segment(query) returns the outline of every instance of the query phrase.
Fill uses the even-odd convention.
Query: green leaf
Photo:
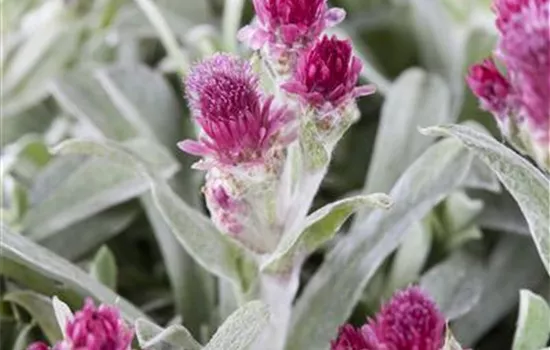
[[[429,135],[440,136],[453,136],[459,140],[491,168],[518,203],[527,221],[540,257],[549,275],[550,273],[550,230],[550,197],[548,193],[550,186],[550,181],[536,168],[520,156],[494,139],[473,129],[457,125],[428,127],[423,132]]]
[[[260,269],[272,272],[280,272],[291,267],[297,255],[305,256],[315,250],[334,236],[347,218],[360,208],[368,207],[388,209],[391,205],[391,200],[386,194],[372,194],[367,196],[357,196],[343,199],[325,206],[307,217],[303,228],[300,229],[284,236],[274,252]]]
[[[109,97],[100,84],[92,75],[89,71],[78,70],[73,72],[66,73],[54,81],[51,87],[51,92],[59,104],[65,111],[79,119],[82,123],[91,127],[93,131],[98,132],[109,138],[122,141],[138,136],[138,132],[132,122],[124,117],[110,100]]]
[[[523,350],[538,349],[545,346],[550,336],[550,308],[547,302],[541,297],[527,290],[520,290],[520,305],[516,331],[512,348],[512,350]]]
[[[66,338],[67,334],[66,333],[66,325],[74,316],[70,309],[68,305],[61,301],[57,296],[52,296],[52,306],[54,310],[55,317],[59,328],[63,334],[63,338]]]
[[[413,27],[420,50],[420,58],[424,66],[428,67],[431,72],[437,73],[444,77],[451,87],[451,91],[455,92],[458,87],[462,88],[461,74],[461,67],[458,61],[460,48],[458,44],[457,36],[452,26],[452,22],[441,2],[434,2],[427,0],[414,0],[410,2],[413,23]]]
[[[75,260],[92,251],[105,242],[116,236],[129,226],[136,218],[139,212],[139,206],[132,202],[122,204],[78,222],[62,230],[53,232],[42,231],[38,228],[28,237],[45,247],[68,260]]]
[[[141,311],[106,287],[96,281],[82,270],[44,248],[36,244],[24,237],[10,232],[6,226],[2,224],[1,228],[2,240],[0,240],[0,247],[2,250],[2,258],[23,265],[56,282],[65,285],[66,288],[76,291],[81,297],[92,296],[103,303],[117,305],[125,319],[132,322],[139,317],[147,318]],[[9,275],[7,277],[16,278],[16,275]],[[1,270],[3,274],[10,271]]]
[[[441,311],[445,315],[447,320],[453,320],[467,313],[476,305],[480,298],[483,290],[483,280],[485,272],[482,260],[465,252],[457,251],[450,258],[435,266],[425,273],[420,280],[420,285],[435,301]]]
[[[180,325],[172,325],[165,329],[164,329],[149,321],[144,319],[138,319],[135,324],[135,332],[141,348],[146,349],[168,349],[172,349],[199,350],[203,348],[184,327]]]
[[[48,109],[45,105],[39,104],[29,109],[16,114],[8,114],[4,109],[0,118],[3,127],[0,130],[0,144],[3,148],[6,145],[14,142],[25,134],[36,133],[38,134],[46,131],[55,117],[52,111]]]
[[[517,203],[507,191],[501,191],[503,192],[498,194],[484,193],[478,197],[484,202],[484,207],[483,211],[480,215],[478,221],[479,226],[493,230],[498,231],[528,235],[530,234],[528,225]]]
[[[155,236],[163,257],[173,290],[176,310],[180,315],[184,315],[184,325],[195,335],[201,334],[201,328],[210,321],[210,305],[214,304],[214,293],[209,290],[209,283],[213,281],[213,277],[196,264],[192,258],[182,247],[163,218],[159,210],[155,204],[151,194],[147,194],[141,197],[141,202],[154,232]]]
[[[464,346],[471,347],[487,332],[497,324],[507,314],[513,310],[518,298],[517,293],[519,289],[535,289],[540,283],[548,278],[537,254],[535,248],[530,239],[522,236],[502,234],[499,241],[490,255],[486,264],[486,273],[483,279],[483,291],[478,304],[463,316],[455,320],[452,325],[453,332]]]
[[[3,300],[17,304],[26,310],[38,324],[50,342],[54,343],[62,339],[62,334],[56,320],[50,299],[44,296],[31,291],[14,291],[6,294],[3,298]]]
[[[324,262],[306,286],[294,309],[287,346],[288,350],[309,348],[326,349],[330,341],[336,334],[338,327],[346,321],[361,296],[366,285],[377,269],[386,258],[401,242],[409,226],[426,215],[432,207],[450,193],[463,184],[473,159],[455,140],[446,140],[432,146],[405,172],[389,194],[395,204],[390,211],[374,211],[367,219],[360,223],[327,254]]]
[[[250,345],[260,334],[268,324],[270,315],[267,308],[264,304],[258,301],[253,301],[246,304],[230,315],[213,336],[209,343],[205,346],[204,350],[244,350],[248,349]]]
[[[113,290],[116,290],[117,278],[117,267],[115,258],[112,252],[108,248],[107,246],[102,246],[99,250],[95,256],[90,269],[90,275],[98,281],[102,283],[106,286]]]
[[[429,227],[422,221],[411,224],[406,234],[402,243],[397,250],[392,261],[390,270],[387,277],[386,288],[386,296],[391,296],[393,292],[404,287],[417,280],[426,262],[432,246],[432,233]]]
[[[242,13],[245,1],[243,0],[225,0],[222,24],[223,41],[225,45],[225,49],[230,52],[236,52],[238,43],[236,38],[239,27],[240,29]]]
[[[136,0],[136,3],[147,17],[156,30],[160,40],[164,46],[168,54],[178,65],[179,71],[181,74],[185,74],[189,67],[189,63],[187,59],[183,54],[178,44],[176,37],[169,26],[167,21],[160,10],[156,3],[150,0]]]
[[[27,325],[19,332],[19,333],[12,348],[12,350],[26,350],[30,344],[30,339],[31,333],[36,324],[32,323]]]
[[[382,109],[380,122],[377,133],[376,140],[367,178],[364,193],[379,191],[385,192],[390,190],[403,172],[434,142],[413,131],[420,126],[426,126],[444,122],[450,120],[450,93],[444,82],[438,77],[416,68],[412,68],[402,73],[392,86],[388,93]]]
[[[130,121],[141,136],[156,140],[172,152],[176,150],[176,144],[181,138],[182,110],[173,90],[162,75],[141,64],[126,64],[112,66],[97,71],[95,77],[113,104],[124,118]]]
[[[133,198],[145,192],[149,186],[147,179],[134,171],[117,163],[104,159],[89,159],[74,171],[68,174],[62,168],[57,172],[48,174],[57,180],[62,179],[62,183],[42,201],[32,206],[23,221],[24,231],[31,236],[38,236],[43,237],[67,227],[100,212],[105,209]],[[148,164],[159,170],[161,175],[168,177],[174,174],[178,166],[175,160],[164,148],[159,145],[143,139],[135,139],[124,144],[124,146],[140,154]]]
[[[164,182],[158,178],[155,172],[135,153],[116,142],[105,140],[103,142],[70,140],[58,146],[58,152],[62,154],[84,154],[105,157],[124,166],[127,171],[140,173],[148,178],[151,186],[154,202],[168,225],[178,240],[192,257],[207,270],[219,277],[226,278],[236,283],[241,283],[241,276],[242,268],[250,270],[253,264],[250,259],[241,248],[217,231],[209,219],[191,207],[175,194],[173,190]]]

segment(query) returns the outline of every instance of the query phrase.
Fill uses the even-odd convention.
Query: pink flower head
[[[550,126],[550,0],[497,0],[494,6],[497,13],[497,23],[500,33],[499,41],[497,47],[497,55],[507,68],[511,82],[517,93],[517,97],[521,105],[520,113],[527,121],[543,138],[547,140]]]
[[[132,330],[127,327],[120,315],[118,309],[112,306],[102,305],[96,308],[91,298],[87,298],[83,308],[75,313],[74,318],[67,323],[66,328],[66,339],[54,347],[54,349],[71,350],[129,350],[133,336]]]
[[[178,145],[184,152],[204,157],[207,162],[203,167],[208,168],[213,165],[232,166],[243,163],[252,164],[262,163],[267,152],[276,144],[285,145],[292,141],[293,134],[287,126],[292,122],[294,116],[289,109],[274,106],[273,96],[265,98],[260,94],[258,79],[247,62],[229,54],[216,54],[193,68],[186,82],[187,97],[193,116],[201,127],[203,134],[198,141],[188,140],[182,141]]]
[[[444,342],[445,319],[438,309],[433,301],[418,287],[411,287],[405,290],[397,292],[388,303],[384,305],[374,320],[369,323],[370,326],[378,341],[386,345],[388,349],[395,350],[440,350]]]
[[[433,301],[428,298],[418,287],[411,287],[405,290],[397,292],[388,303],[384,305],[378,315],[359,329],[355,329],[352,325],[347,325],[341,328],[337,340],[331,342],[331,350],[440,350],[444,343],[445,320]]]
[[[353,55],[351,44],[349,40],[340,40],[335,36],[329,37],[325,36],[300,57],[293,78],[282,86],[287,92],[298,95],[305,104],[318,108],[331,110],[338,107],[358,97],[374,93],[374,88],[370,86],[355,87],[362,69],[362,64],[358,58]]]
[[[272,52],[280,54],[287,50],[301,50],[310,46],[322,32],[326,28],[331,27],[342,21],[345,16],[345,11],[339,8],[328,9],[327,0],[253,0],[254,7],[257,17],[253,23],[241,29],[238,35],[239,39],[247,43],[252,49],[256,50],[268,44]]]
[[[486,59],[480,63],[473,65],[470,69],[469,74],[466,79],[469,86],[472,91],[479,99],[483,108],[501,119],[505,118],[510,109],[511,87],[507,79],[500,73],[492,59]]]

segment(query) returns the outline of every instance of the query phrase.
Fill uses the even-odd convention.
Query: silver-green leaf
[[[248,349],[250,345],[260,334],[268,324],[270,315],[266,306],[261,302],[257,301],[253,301],[246,304],[233,313],[228,318],[220,327],[203,350],[244,350]]]
[[[364,196],[362,195],[343,199],[325,206],[317,210],[306,218],[305,228],[291,233],[284,236],[274,252],[261,268],[271,272],[280,271],[291,267],[294,259],[297,254],[309,254],[334,236],[345,221],[358,209],[367,207],[388,209],[391,205],[391,199],[385,194],[378,193]]]
[[[540,257],[549,275],[550,273],[550,216],[550,197],[548,193],[550,186],[550,181],[536,168],[512,150],[501,144],[491,137],[470,128],[458,125],[448,125],[432,127],[422,130],[425,134],[437,136],[451,136],[456,138],[488,165],[497,175],[500,180],[518,203],[527,221]]]
[[[138,319],[135,324],[135,332],[141,348],[146,349],[166,349],[167,345],[171,349],[199,350],[203,347],[197,342],[186,328],[180,325],[172,325],[165,329],[164,329],[149,321],[144,319]]]
[[[512,350],[526,350],[543,348],[550,336],[550,307],[546,301],[541,297],[525,289],[520,291],[520,305],[516,331],[513,343]]]

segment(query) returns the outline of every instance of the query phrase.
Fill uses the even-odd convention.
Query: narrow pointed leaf
[[[144,349],[166,349],[166,345],[172,349],[200,350],[202,347],[184,327],[180,325],[173,325],[165,329],[162,328],[151,322],[144,319],[138,319],[135,324],[135,332],[140,345]]]
[[[355,229],[342,239],[326,257],[325,261],[306,286],[294,309],[287,345],[287,350],[300,350],[305,348],[328,349],[330,340],[335,337],[339,326],[345,322],[360,298],[367,283],[387,256],[396,249],[410,225],[427,214],[429,210],[447,195],[463,185],[472,161],[472,156],[461,147],[460,143],[453,140],[445,140],[430,147],[402,176],[389,194],[395,205],[388,211],[376,210],[362,222],[357,224]]]
[[[359,209],[368,207],[388,209],[391,205],[391,200],[387,195],[379,193],[365,196],[357,196],[348,198],[329,204],[313,213],[306,218],[305,228],[283,237],[276,250],[262,268],[271,272],[276,272],[290,268],[296,255],[307,255],[332,238],[349,216]]]
[[[550,273],[550,216],[550,180],[543,175],[540,171],[512,150],[501,144],[491,137],[470,128],[458,125],[432,127],[422,130],[425,134],[437,136],[452,136],[458,139],[492,169],[519,205],[527,221],[540,257],[549,275]]]
[[[58,325],[50,299],[44,296],[31,291],[17,291],[6,294],[3,298],[4,301],[13,302],[27,311],[37,323],[51,343],[54,343],[62,339],[62,333]]]
[[[512,350],[521,350],[538,349],[546,345],[550,335],[550,308],[547,302],[541,297],[527,290],[520,290],[520,306],[517,327],[512,348]]]
[[[221,326],[203,350],[244,350],[248,349],[250,344],[254,341],[268,324],[269,320],[269,313],[266,306],[262,303],[258,301],[253,301],[246,304],[233,313]]]
[[[123,316],[129,321],[133,321],[139,317],[146,318],[146,316],[137,308],[92,278],[86,273],[78,267],[22,236],[11,232],[3,223],[1,227],[2,240],[0,240],[0,249],[2,249],[2,258],[10,260],[27,267],[56,282],[63,285],[65,289],[70,289],[75,291],[82,297],[91,296],[103,303],[115,305],[120,309]]]

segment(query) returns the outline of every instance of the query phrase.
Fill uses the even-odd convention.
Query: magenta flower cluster
[[[500,71],[492,58],[486,60],[471,67],[467,81],[473,92],[480,99],[482,108],[494,114],[504,132],[507,133],[507,123],[512,122],[516,124],[525,125],[534,141],[547,149],[550,144],[550,0],[494,0],[493,8],[497,16],[496,23],[499,37],[494,56],[503,66],[505,73]]]
[[[185,140],[178,143],[180,150],[202,158],[193,167],[207,171],[204,193],[213,221],[219,229],[257,252],[269,252],[280,235],[270,240],[266,234],[258,236],[258,231],[269,231],[285,225],[269,221],[273,217],[268,197],[276,192],[278,179],[285,161],[285,148],[299,137],[301,120],[305,118],[306,111],[314,111],[314,115],[331,115],[331,125],[338,124],[333,121],[346,106],[354,104],[357,97],[367,95],[375,90],[370,86],[356,87],[362,67],[360,60],[354,56],[350,41],[322,35],[325,29],[338,23],[345,17],[345,11],[337,8],[329,9],[326,0],[253,0],[256,16],[254,22],[240,30],[238,37],[254,50],[261,50],[267,65],[276,66],[283,60],[288,71],[275,79],[284,96],[278,99],[262,90],[259,83],[260,78],[247,61],[231,54],[218,53],[193,66],[185,83],[186,93],[192,116],[200,127],[200,134],[197,140]],[[249,187],[262,182],[266,193],[251,200]]]
[[[292,131],[288,126],[294,120],[294,114],[287,108],[274,106],[273,96],[266,96],[258,89],[259,79],[248,62],[228,54],[217,54],[194,67],[186,82],[187,97],[192,114],[204,133],[198,141],[186,140],[179,143],[179,147],[185,152],[202,157],[206,160],[202,167],[206,169],[216,166],[234,166],[240,164],[263,163],[267,155],[275,145],[284,146],[294,139]]]
[[[124,322],[120,315],[118,309],[112,306],[102,305],[96,308],[92,299],[87,298],[83,308],[75,313],[73,319],[69,320],[65,328],[65,339],[55,344],[50,350],[130,350],[133,337],[133,332]],[[46,344],[39,342],[30,345],[27,350],[46,350],[50,349]]]
[[[309,48],[326,28],[331,27],[341,22],[345,16],[345,10],[338,8],[328,9],[326,0],[253,0],[254,7],[257,17],[253,23],[241,29],[238,35],[239,39],[255,51],[266,47],[268,52],[277,59],[283,57],[290,58]]]
[[[331,342],[331,350],[440,350],[444,342],[445,319],[431,299],[419,287],[410,287],[406,290],[397,292],[388,303],[384,305],[379,313],[360,328],[356,328],[351,325],[345,325],[340,328],[337,339]]]

